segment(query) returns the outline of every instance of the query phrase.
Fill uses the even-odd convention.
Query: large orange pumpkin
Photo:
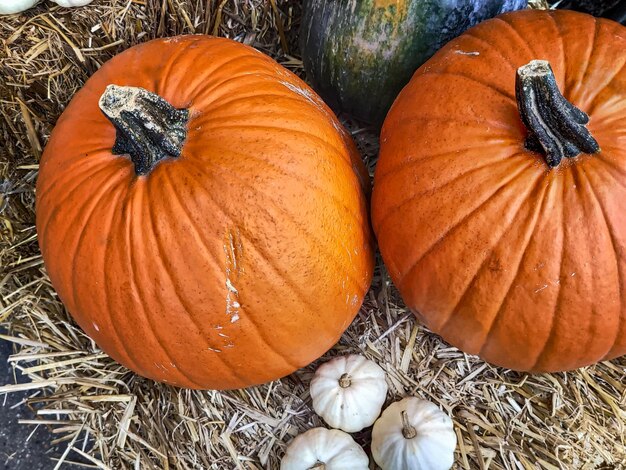
[[[373,260],[363,183],[366,174],[354,145],[329,109],[301,80],[256,50],[229,40],[198,36],[156,40],[127,50],[104,65],[75,96],[59,120],[42,157],[37,188],[37,230],[46,267],[54,287],[79,325],[113,358],[144,376],[184,387],[219,389],[246,387],[282,377],[318,358],[336,342],[358,311],[371,280]]]
[[[626,28],[616,23],[573,12],[524,11],[504,15],[477,26],[451,42],[419,69],[393,105],[382,130],[380,158],[375,176],[372,206],[373,225],[387,269],[407,305],[435,332],[454,345],[498,365],[525,371],[550,371],[567,370],[626,354],[626,55]]]

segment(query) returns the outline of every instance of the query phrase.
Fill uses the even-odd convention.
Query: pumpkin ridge
[[[505,14],[494,18],[493,19],[494,22],[501,22],[513,35],[520,39],[520,41],[525,47],[529,57],[532,59],[538,58],[539,54],[536,54],[534,50],[530,46],[526,38],[521,35],[514,26],[514,25],[507,21],[511,14]],[[532,15],[536,15],[535,11],[531,10],[527,10],[522,14]],[[516,18],[521,13],[515,13]]]
[[[402,207],[410,202],[423,195],[436,192],[456,182],[460,179],[470,174],[487,168],[494,163],[489,164],[474,168],[457,176],[453,179],[435,188],[430,188],[412,195],[411,197],[392,207],[387,208],[385,216],[376,224],[377,228],[376,232],[380,238],[384,228],[385,223]],[[511,176],[497,188],[484,200],[462,217],[460,221],[456,222],[443,233],[420,257],[415,263],[416,264],[448,233],[479,209],[486,203],[508,183],[512,181],[517,177],[530,168],[532,161],[529,160],[527,164]],[[398,285],[415,266],[413,263],[411,267],[398,277]]]
[[[42,235],[40,238],[47,239],[51,221],[55,219],[58,213],[62,208],[83,186],[83,184],[87,178],[79,180],[77,184],[71,188],[63,188],[66,190],[60,200],[54,202],[55,203],[49,211],[49,217],[40,221],[39,224],[39,228],[38,232]],[[110,170],[105,166],[104,166],[94,173],[87,177],[91,179],[103,172],[109,172]],[[73,179],[68,185],[75,181]]]
[[[232,126],[241,125],[243,126],[249,124],[244,120],[255,121],[255,116],[267,115],[272,113],[265,110],[259,109],[251,109],[251,110],[238,114],[228,114],[219,116],[203,117],[205,118],[197,123],[202,126],[213,123],[221,123],[226,119],[236,121],[236,123],[230,125]],[[302,119],[303,117],[301,110],[296,111],[292,110],[287,111],[282,111],[276,114],[293,121]],[[299,99],[275,94],[274,96],[291,100],[299,104],[304,103]],[[219,107],[210,109],[212,114],[215,109],[219,109]],[[240,100],[245,102],[249,101],[250,96],[248,99]],[[215,126],[219,129],[221,126]]]
[[[494,52],[501,57],[506,64],[509,65],[513,73],[517,70],[518,66],[513,63],[510,59],[504,52],[497,48],[486,40],[478,36],[473,35],[471,30],[467,30],[463,35],[464,37],[473,39],[481,44],[486,48]]]
[[[324,195],[328,197],[339,206],[343,208],[346,214],[350,215],[358,224],[362,223],[363,217],[350,210],[344,201],[326,189],[314,183],[313,180],[306,179],[297,173],[288,171],[287,167],[283,167],[275,163],[271,160],[257,157],[253,154],[244,153],[233,149],[228,149],[231,153],[239,155],[243,158],[253,160],[260,163],[267,168],[273,168],[278,175],[293,178],[309,188],[317,191],[320,195]],[[204,162],[204,160],[196,155],[190,154],[188,158]]]
[[[234,103],[249,103],[251,99],[270,98],[275,99],[280,98],[300,104],[306,103],[305,98],[300,96],[296,97],[286,93],[270,92],[259,94],[261,93],[255,93],[253,89],[248,96],[238,92],[237,98],[227,99],[231,97],[232,93],[225,92],[223,96],[216,97],[211,101],[209,110],[204,112],[202,116],[207,116],[205,121],[201,121],[202,117],[198,117],[198,125],[203,125],[212,121],[223,122],[224,116],[214,117],[213,115],[219,113],[224,107],[228,107]],[[244,116],[249,116],[249,113],[263,114],[267,112],[266,108],[261,110],[252,110],[241,115]],[[253,78],[257,78],[248,74],[243,74],[239,76],[231,79],[244,77]],[[299,118],[302,118],[302,111],[300,111]],[[226,101],[219,102],[223,97]],[[217,126],[217,128],[225,127],[227,126]],[[216,102],[217,106],[211,106]],[[225,117],[230,118],[234,116],[226,116]],[[251,85],[258,85],[257,82]],[[280,110],[282,116],[283,110]]]
[[[271,260],[269,255],[262,248],[255,245],[251,237],[243,226],[236,224],[231,214],[225,212],[223,208],[217,203],[208,190],[206,194],[208,198],[217,209],[230,221],[233,226],[237,226],[243,235],[248,241],[251,248],[257,252],[260,256],[285,283],[289,286],[292,291],[299,299],[301,303],[308,307],[310,311],[315,311],[318,309],[300,288],[298,289],[292,279],[286,277],[287,275]],[[206,174],[206,171],[201,167],[194,168]],[[191,175],[193,173],[189,172],[187,173]]]
[[[560,82],[562,83],[563,93],[565,97],[567,89],[566,91],[567,84],[565,78],[566,71],[568,70],[567,65],[567,58],[565,52],[565,45],[559,22],[555,19],[555,15],[551,14],[546,15],[551,21],[553,23],[556,30],[559,43],[558,47],[554,47],[560,51],[561,64],[560,62],[560,71],[558,70],[562,76]]]
[[[326,245],[316,236],[306,229],[304,225],[298,223],[291,213],[282,207],[270,196],[266,193],[262,191],[256,186],[249,186],[249,190],[263,197],[266,201],[271,202],[272,205],[291,222],[293,226],[310,239],[314,241],[320,251],[318,253],[324,253],[326,259],[340,271],[341,266],[335,256],[327,250]],[[364,286],[349,273],[345,275],[359,291],[365,291],[370,286]],[[225,176],[234,176],[231,172],[225,171],[222,167],[217,165],[213,162],[207,162],[212,166],[219,169]],[[350,250],[342,243],[342,248],[349,253]],[[239,179],[232,179],[235,183],[239,184]],[[266,212],[263,208],[259,207],[259,211]],[[358,182],[356,187],[359,187]]]
[[[199,80],[200,83],[196,86],[190,96],[202,98],[202,95],[211,95],[218,89],[223,88],[224,85],[232,80],[238,79],[244,76],[251,76],[266,75],[265,73],[261,74],[251,74],[246,70],[239,75],[233,76],[231,75],[227,78],[219,82],[215,83],[209,88],[202,90],[201,85],[207,86],[206,80]],[[227,66],[235,62],[239,64],[244,59],[263,59],[256,54],[251,53],[243,54],[239,53],[235,54],[233,53],[224,61],[220,64],[215,66],[211,69],[207,69],[204,73],[204,77],[209,77],[215,74],[218,70],[222,70]],[[264,67],[271,65],[266,63],[266,61],[262,60]],[[217,99],[221,98],[223,96],[218,96]],[[202,91],[197,91],[199,89]]]
[[[523,208],[538,188],[543,185],[543,175],[539,174],[536,178],[535,183],[523,198],[519,198],[521,201],[515,212],[511,217],[511,221],[496,242],[491,246],[489,251],[485,256],[478,269],[468,283],[462,294],[450,313],[446,317],[443,323],[437,327],[438,331],[443,332],[451,319],[453,318],[458,308],[464,301],[472,286],[489,261],[491,256],[502,240],[510,231],[514,227],[519,224],[518,217]]]
[[[612,85],[615,80],[620,76],[626,67],[626,57],[622,56],[623,60],[620,66],[615,68],[616,71],[610,77],[605,84],[598,88],[590,98],[588,98],[588,106],[590,110],[589,112],[590,116],[593,112],[592,110],[595,109],[596,105],[595,101],[608,87]],[[602,21],[602,19],[596,19],[597,28],[606,25],[607,21]]]
[[[573,166],[571,170],[572,179],[577,190],[575,193],[578,197],[585,219],[589,221],[589,212],[584,204],[583,197],[583,192],[585,181],[585,175],[580,173],[579,169],[582,170],[581,166]],[[594,340],[598,334],[598,330],[593,319],[599,315],[594,301],[591,305],[591,323],[590,327],[587,331],[587,339],[581,351],[588,351],[593,345]],[[605,352],[598,357],[604,357],[615,343],[619,334],[620,326],[618,321],[615,341],[611,343]],[[616,269],[618,289],[621,282],[621,278],[619,272],[619,261],[615,254]],[[590,277],[592,291],[595,291],[596,281],[596,277],[592,274]],[[612,236],[609,232],[609,239],[614,251],[616,247],[613,242]],[[620,313],[621,311],[621,292],[620,294]],[[587,184],[591,184],[587,177]],[[588,257],[592,256],[590,251]],[[603,210],[599,207],[601,211]]]
[[[175,103],[171,103],[171,100],[168,88],[172,86],[171,71],[176,63],[185,55],[192,46],[202,41],[199,37],[189,36],[177,36],[178,40],[182,39],[186,44],[178,48],[167,57],[166,65],[162,66],[158,79],[154,81],[154,93],[160,96],[174,107],[178,107]],[[180,87],[181,83],[176,83],[177,87]]]
[[[245,129],[238,125],[226,125],[222,126],[217,126],[210,129],[214,131],[238,129],[240,132],[245,131],[250,131],[254,129],[262,131],[283,132],[287,132],[291,134],[297,134],[315,141],[334,152],[343,161],[347,163],[353,174],[354,172],[352,162],[347,155],[344,158],[344,153],[338,148],[328,142],[317,135],[307,133],[303,130],[299,129],[286,128],[277,126],[261,125],[248,125]],[[360,183],[356,185],[360,188]]]
[[[103,190],[99,197],[97,197],[92,210],[85,222],[82,226],[81,231],[74,249],[68,251],[74,254],[71,261],[71,287],[72,305],[78,311],[83,311],[79,306],[79,300],[80,296],[77,293],[78,282],[76,282],[77,276],[77,261],[79,258],[79,251],[85,236],[89,222],[96,212],[104,207],[101,204],[106,196],[111,193],[107,190],[117,184],[123,183],[123,178],[119,181],[115,182],[109,186],[102,185]],[[130,363],[136,366],[136,362],[132,360],[122,341],[116,335],[115,341],[124,351]],[[113,208],[120,202],[121,194],[109,205]],[[72,222],[67,224],[67,227],[75,227],[76,218]],[[110,242],[109,237],[107,239],[107,246]],[[62,246],[66,247],[66,243],[62,243]],[[112,223],[113,216],[110,218]],[[117,194],[114,190],[112,193]],[[106,296],[106,289],[104,289],[105,294]],[[113,326],[114,330],[117,327]],[[107,271],[106,268],[102,270]]]
[[[411,263],[409,269],[404,272],[399,274],[398,279],[398,283],[402,283],[402,282],[432,250],[433,250],[453,231],[466,221],[487,204],[504,189],[507,185],[511,183],[532,166],[528,165],[516,173],[514,173],[512,177],[501,184],[498,188],[476,207],[472,209],[449,227],[439,236],[435,242],[422,253],[420,255],[417,260]]]
[[[572,174],[569,172],[564,172],[564,176],[561,179],[561,201],[558,205],[561,210],[561,245],[559,263],[557,291],[556,300],[550,320],[550,327],[548,330],[548,334],[544,343],[541,347],[529,370],[541,370],[541,363],[545,354],[552,345],[558,316],[561,311],[563,288],[563,282],[560,281],[565,277],[563,274],[563,266],[565,259],[565,249],[567,245],[567,233],[565,209],[566,199],[565,195],[566,187],[564,180],[567,174]]]
[[[485,145],[478,145],[470,147],[462,147],[458,149],[442,152],[429,154],[425,156],[416,158],[409,158],[415,156],[415,154],[411,155],[407,158],[403,159],[400,163],[390,168],[384,173],[377,168],[377,176],[380,181],[384,181],[384,178],[395,175],[398,172],[416,164],[420,164],[424,162],[429,162],[440,157],[448,157],[455,154],[461,153],[465,153],[485,148]],[[505,157],[492,162],[494,164],[499,163],[505,160]],[[520,155],[520,153],[516,151],[516,155]]]
[[[576,77],[570,77],[569,82],[573,82],[577,85],[576,88],[569,88],[567,81],[563,86],[563,93],[571,102],[578,101],[577,93],[580,89],[582,84],[582,79],[587,71],[593,54],[595,41],[597,32],[598,24],[594,18],[594,36],[592,41],[588,42],[588,51],[584,60],[585,66],[580,65],[575,68],[579,71],[583,69],[583,73],[578,72]],[[578,33],[581,34],[581,26],[580,24]],[[583,59],[579,58],[582,64]]]
[[[93,217],[101,208],[101,204],[106,196],[110,194],[110,189],[122,182],[112,179],[99,186],[96,192],[92,194],[85,204],[79,205],[80,209],[75,211],[75,216],[65,225],[70,229],[66,229],[60,245],[67,249],[68,245],[68,237],[76,233],[69,227],[75,227],[77,222],[84,216],[84,222],[81,224],[80,231],[72,248],[69,252],[74,254],[70,262],[70,269],[72,281],[71,284],[71,306],[76,307],[77,303],[76,289],[78,285],[76,281],[77,262],[79,258],[80,248],[83,243],[88,230],[87,229]]]
[[[106,309],[109,313],[111,326],[115,334],[114,337],[121,347],[118,352],[121,356],[125,356],[123,362],[134,369],[139,370],[144,370],[145,368],[139,364],[138,360],[133,358],[133,356],[125,345],[125,341],[122,340],[122,335],[117,326],[116,310],[114,309],[109,292],[110,280],[110,270],[106,268],[111,265],[110,261],[112,249],[115,244],[112,237],[107,237],[105,244],[102,267],[103,283],[102,289]],[[130,192],[128,189],[122,193],[116,203],[121,203],[119,212],[114,210],[109,223],[112,225],[121,220],[126,209]]]
[[[594,22],[594,35],[591,41],[589,50],[589,54],[586,60],[586,63],[584,67],[582,77],[578,83],[582,84],[586,83],[587,76],[589,72],[589,67],[592,61],[592,59],[596,50],[597,39],[601,24],[597,21],[595,17],[592,17]],[[580,107],[589,108],[587,103],[584,105],[578,106]]]
[[[78,178],[91,171],[95,171],[94,168],[100,165],[105,166],[111,164],[104,159],[106,158],[119,158],[111,153],[111,146],[90,150],[87,156],[79,159],[75,158],[66,160],[55,168],[55,172],[59,175],[55,178],[56,174],[49,178],[43,191],[37,191],[37,196],[41,197],[46,195],[51,191],[56,188],[60,181],[66,178],[73,182]],[[84,183],[89,176],[79,180]],[[90,161],[94,162],[89,165],[85,163]],[[72,168],[76,165],[76,169]]]
[[[421,76],[430,76],[428,75],[446,77],[444,76],[454,77],[469,81],[494,91],[504,97],[510,100],[515,108],[517,110],[517,103],[514,95],[509,93],[505,90],[498,88],[493,84],[489,84],[481,81],[476,78],[472,77],[456,72],[441,72],[425,71]]]
[[[613,84],[613,83],[622,73],[626,67],[626,56],[624,60],[619,68],[595,94],[589,100],[589,112],[590,116],[594,114],[595,110],[597,109],[597,105],[596,101],[601,94],[609,87]],[[605,124],[605,118],[601,121]]]
[[[404,125],[416,122],[426,121],[431,122],[441,122],[446,123],[455,122],[463,118],[456,119],[455,116],[447,115],[442,115],[442,116],[422,114],[418,116],[413,116],[403,119],[402,125]],[[500,121],[495,121],[484,119],[476,119],[473,121],[477,124],[484,124],[497,129],[509,132],[509,133],[518,128],[513,125],[506,126]]]
[[[50,181],[46,183],[46,187],[36,193],[40,197],[46,196],[49,192],[56,188],[58,184],[66,178],[71,182],[75,182],[78,178],[82,184],[88,177],[80,178],[82,176],[100,165],[105,166],[109,163],[98,159],[93,153],[104,153],[108,156],[111,156],[110,152],[111,148],[107,148],[101,148],[94,151],[90,151],[88,157],[77,159],[68,160],[58,167],[57,170],[58,176]],[[85,162],[91,160],[93,163],[89,166],[85,165]],[[72,168],[76,165],[76,169]],[[66,182],[65,185],[70,184]]]
[[[500,306],[493,317],[484,337],[484,341],[477,354],[482,357],[486,346],[488,345],[493,330],[496,326],[504,309],[505,304],[511,290],[515,284],[523,266],[525,265],[528,248],[533,239],[536,230],[547,199],[549,198],[548,194],[550,194],[549,189],[554,183],[553,179],[549,184],[545,186],[533,217],[534,221],[532,227],[529,231],[527,236],[527,240],[521,251],[522,255],[515,269],[515,273],[511,280],[511,281],[500,302]]]
[[[154,221],[157,217],[154,211],[154,204],[148,204],[147,212],[150,223],[152,237],[155,243],[158,254],[157,259],[162,271],[166,276],[171,286],[176,299],[183,309],[191,325],[193,325],[208,348],[212,350],[212,357],[217,359],[221,363],[228,372],[230,376],[242,383],[246,383],[246,380],[236,372],[236,368],[226,360],[226,356],[214,351],[215,349],[220,350],[221,348],[208,340],[209,336],[204,330],[201,323],[193,316],[194,309],[182,295],[174,281],[174,276],[170,270],[171,268],[163,261],[168,259],[167,252],[164,248],[162,241],[161,234]],[[169,212],[175,214],[171,203],[174,198],[167,199]],[[145,185],[146,197],[150,200],[150,185]],[[160,172],[165,179],[167,172]],[[201,388],[200,383],[194,381],[194,384]],[[168,356],[170,356],[169,351],[164,348]],[[148,244],[142,243],[142,247]],[[176,369],[181,369],[178,365]],[[132,233],[136,232],[133,229]]]
[[[616,184],[622,188],[626,190],[626,184],[619,180],[613,173],[610,169],[613,169],[623,177],[626,178],[626,171],[621,168],[615,164],[612,160],[608,159],[600,159],[604,165],[604,170],[611,178],[614,182]]]
[[[139,299],[139,308],[135,311],[141,311],[145,322],[155,342],[169,361],[174,364],[180,363],[173,356],[158,333],[157,329],[150,319],[150,315],[146,312],[144,307],[146,299],[140,282],[138,282],[136,266],[136,246],[142,247],[146,243],[136,244],[136,231],[134,224],[140,226],[140,220],[143,216],[143,210],[129,210],[130,206],[135,205],[142,208],[141,201],[146,191],[149,200],[149,185],[142,187],[134,184],[134,192],[129,191],[126,202],[127,206],[125,221],[126,253],[127,260],[130,271],[129,279]],[[156,249],[158,253],[157,260],[169,279],[171,284],[174,285],[169,272],[162,261],[163,252],[160,242],[157,238],[152,212],[154,204],[148,204],[147,217],[150,221],[151,232],[156,243]],[[184,368],[177,365],[175,370],[194,386],[200,387],[201,383],[196,381]],[[148,231],[143,231],[139,229],[139,233],[147,235]],[[153,370],[152,364],[143,370]],[[187,306],[181,303],[187,313]],[[191,320],[192,324],[198,329],[197,325]],[[179,295],[175,287],[174,292]],[[229,371],[238,378],[233,371]]]
[[[108,312],[113,312],[108,288],[109,284],[109,271],[107,268],[111,250],[113,243],[113,237],[107,237],[103,250],[102,265],[102,294],[104,298],[104,303]],[[124,361],[126,363],[134,369],[143,369],[143,367],[139,367],[138,359],[133,358],[125,344],[121,339],[116,321],[111,314],[107,319],[112,329],[115,333],[113,336],[114,340],[118,346],[117,350],[121,356],[125,356]],[[111,205],[111,213],[108,225],[112,226],[116,219],[116,213],[115,208],[126,199],[127,192],[121,192],[117,199]]]
[[[155,258],[168,279],[176,298],[187,314],[189,309],[182,299],[169,271],[163,262],[164,256],[163,248],[154,223],[153,204],[148,204],[147,217],[150,221],[150,226],[151,230],[145,232],[151,232],[158,254]],[[169,351],[165,343],[160,337],[158,333],[158,329],[150,320],[150,316],[142,307],[138,310],[142,311],[145,324],[151,332],[154,340],[165,356],[172,364],[178,364],[175,369],[180,374],[187,379],[184,381],[190,383],[195,387],[201,386],[180,364]],[[135,290],[140,300],[142,306],[145,301],[145,297],[139,283],[136,282],[136,273],[134,252],[135,241],[134,231],[131,227],[131,222],[137,223],[136,219],[140,216],[136,214],[131,218],[129,214],[127,217],[126,229],[128,265],[131,271],[130,279],[135,286]],[[188,314],[186,317],[192,326],[201,333],[202,331],[193,319]],[[238,380],[241,380],[231,368],[227,368],[230,375]],[[150,196],[149,185],[144,188],[149,200]],[[129,198],[132,204],[135,198],[131,195]],[[153,369],[153,364],[149,364],[148,369]],[[155,298],[160,300],[160,296],[155,296]],[[141,210],[138,213],[143,215]],[[163,306],[163,302],[158,302]],[[219,356],[220,363],[222,358]],[[128,214],[132,212],[129,209]]]
[[[209,244],[207,244],[203,236],[203,231],[198,226],[196,221],[192,217],[186,206],[181,201],[175,184],[171,181],[171,177],[168,172],[164,172],[162,176],[163,180],[167,182],[172,190],[173,195],[172,200],[176,200],[177,204],[183,212],[196,235],[196,240],[213,262],[216,271],[220,276],[223,275],[223,270],[218,256],[210,249]]]
[[[245,76],[250,76],[249,72],[245,71],[237,75],[231,76],[207,88],[207,84],[205,79],[200,79],[196,85],[189,92],[189,96],[193,97],[197,100],[205,97],[202,95],[211,96],[214,91],[229,83]],[[242,60],[242,56],[237,56],[226,61],[226,63],[238,61]],[[206,71],[205,73],[207,77],[212,75],[216,71]],[[208,102],[209,106],[215,99]],[[253,76],[258,76],[262,74],[256,74]]]
[[[618,258],[618,245],[614,236],[615,231],[606,214],[605,208],[599,199],[595,191],[591,180],[582,167],[579,171],[584,175],[583,181],[586,181],[590,194],[596,203],[604,219],[615,256],[618,289],[620,302],[620,314],[616,335],[608,351],[604,357],[609,356],[613,354],[613,350],[617,344],[617,340],[621,337],[620,333],[626,326],[624,302],[623,276],[621,264]]]
[[[376,230],[377,234],[383,231],[383,229],[386,223],[397,211],[418,197],[441,190],[452,184],[456,183],[460,179],[465,177],[477,171],[483,170],[491,166],[505,162],[511,157],[509,156],[505,158],[500,158],[497,160],[478,167],[474,167],[456,176],[452,179],[434,188],[429,188],[413,194],[410,198],[406,198],[400,202],[386,209],[385,215],[375,223]],[[519,152],[513,155],[513,156],[521,154]],[[440,157],[444,155],[436,155]]]
[[[258,336],[276,356],[280,361],[285,363],[288,368],[299,368],[300,366],[294,363],[292,363],[287,359],[285,354],[277,350],[269,341],[262,332],[253,318],[249,313],[249,311],[245,310],[248,314],[245,317],[250,323],[256,331]],[[195,231],[200,234],[199,230],[194,221],[191,219],[187,210],[183,205],[178,194],[175,194],[174,198],[185,214],[190,221],[190,223]],[[174,193],[177,193],[175,190],[175,186],[172,182],[168,174],[164,173],[163,176],[164,180],[167,180]],[[221,266],[215,255],[211,252],[210,255],[216,263],[218,267]],[[244,311],[243,302],[241,302],[240,305],[239,310],[243,312]],[[225,360],[221,361],[229,368],[233,368],[231,364],[227,364]],[[207,252],[210,252],[209,248],[203,244],[206,248]],[[223,274],[223,270],[219,269],[220,274]],[[219,357],[223,359],[223,355]],[[194,321],[196,325],[198,324]]]

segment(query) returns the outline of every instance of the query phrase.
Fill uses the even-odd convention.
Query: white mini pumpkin
[[[315,411],[329,426],[348,432],[357,432],[368,426],[372,425],[380,413],[385,400],[388,388],[385,378],[385,371],[375,363],[359,355],[339,356],[318,367],[310,386],[310,393]]]
[[[26,10],[32,7],[37,4],[38,0],[0,0],[0,14],[13,14],[21,12]]]
[[[280,466],[280,470],[368,470],[369,460],[362,448],[353,440],[351,436],[339,430],[334,430],[318,427],[309,430],[295,438],[287,449]]]
[[[457,441],[453,426],[452,420],[433,403],[413,397],[409,397],[390,405],[376,422],[373,427],[371,449],[374,460],[383,470],[447,470],[451,468],[454,462],[454,452]]]
[[[94,0],[51,0],[54,2],[63,7],[71,8],[72,7],[78,7],[87,5],[93,1]]]

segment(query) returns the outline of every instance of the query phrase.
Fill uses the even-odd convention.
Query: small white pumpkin
[[[69,8],[74,7],[78,7],[87,5],[93,1],[94,0],[51,0],[54,2],[63,7]]]
[[[0,0],[0,14],[13,14],[21,12],[26,10],[32,7],[37,4],[38,0]]]
[[[369,460],[363,449],[353,440],[351,436],[339,430],[334,430],[318,427],[309,430],[295,438],[287,449],[280,466],[280,470],[368,470]]]
[[[371,449],[374,460],[383,470],[449,470],[454,462],[454,452],[457,441],[453,426],[452,420],[433,403],[413,397],[409,397],[388,406],[373,426]]]
[[[380,413],[385,400],[388,387],[385,378],[385,371],[375,363],[359,355],[339,356],[318,367],[310,386],[310,393],[315,411],[329,426],[348,432],[357,432],[368,426],[372,425]]]

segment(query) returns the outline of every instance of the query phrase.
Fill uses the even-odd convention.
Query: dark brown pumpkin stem
[[[401,417],[403,426],[402,431],[403,437],[406,439],[412,439],[417,436],[417,432],[414,426],[411,425],[409,421],[407,412],[404,409],[401,413]]]
[[[517,72],[516,83],[516,97],[521,118],[529,132],[525,146],[530,150],[545,153],[547,163],[550,168],[557,167],[563,158],[573,158],[583,153],[592,154],[600,151],[599,145],[585,126],[589,121],[588,115],[569,102],[560,92],[551,65],[546,61],[535,60],[519,68]]]
[[[99,100],[100,109],[117,129],[116,139],[112,151],[116,155],[129,155],[134,164],[136,175],[144,175],[149,173],[159,161],[168,158],[180,156],[187,133],[187,125],[189,118],[189,111],[185,109],[177,109],[158,95],[139,87],[125,87],[114,85],[109,85]]]
[[[349,374],[348,373],[344,373],[339,379],[339,383],[340,387],[345,388],[346,388],[350,387],[351,383],[351,378]]]

